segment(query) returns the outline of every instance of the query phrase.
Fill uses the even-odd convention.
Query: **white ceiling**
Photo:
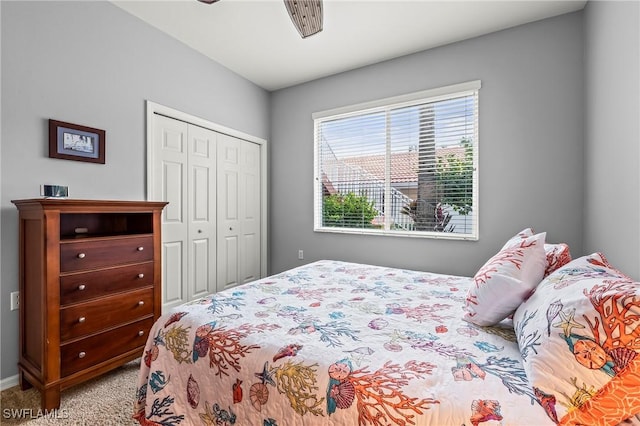
[[[291,22],[282,0],[222,0],[210,5],[194,0],[147,0],[141,1],[119,0],[112,3],[181,41],[247,79],[268,90],[275,90],[378,62],[538,20],[582,9],[587,1],[461,0],[434,1],[430,0],[324,0],[324,31],[303,40]]]

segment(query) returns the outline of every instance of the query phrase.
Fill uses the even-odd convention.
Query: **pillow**
[[[554,244],[545,243],[544,248],[546,256],[546,267],[544,275],[545,277],[555,270],[571,261],[572,259],[568,245],[564,243]],[[532,228],[528,228],[517,234],[523,238],[525,238],[534,235]]]
[[[557,269],[569,263],[572,259],[568,245],[564,243],[554,244],[549,244],[545,243],[544,248],[546,256],[546,268],[544,274],[545,278],[547,276]]]
[[[530,230],[525,230],[509,240],[498,253],[486,262],[474,277],[474,282],[468,291],[465,303],[465,313],[463,317],[466,321],[483,326],[496,324],[507,317],[520,305],[543,278],[546,262],[544,247],[545,233],[528,236],[522,234]]]
[[[616,424],[640,412],[640,334],[640,284],[611,266],[602,254],[595,253],[574,260],[553,272],[541,282],[529,299],[518,308],[514,315],[514,325],[526,375],[537,399],[552,420],[564,424]]]

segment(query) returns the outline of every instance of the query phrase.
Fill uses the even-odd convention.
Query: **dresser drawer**
[[[144,236],[142,237],[131,237],[76,241],[77,240],[61,242],[60,247],[60,268],[61,272],[66,272],[93,269],[115,265],[148,261],[153,259],[153,236]]]
[[[147,288],[111,296],[105,297],[88,302],[60,308],[60,337],[62,342],[93,333],[141,318],[153,313],[153,288]]]
[[[60,277],[60,302],[62,306],[71,303],[84,301],[98,297],[102,297],[111,293],[120,292],[147,286],[153,286],[154,282],[154,262],[148,262],[144,263],[117,267],[88,272],[78,272],[66,275]]]
[[[149,331],[153,324],[153,317],[146,319],[77,341],[61,346],[61,376],[67,376],[99,363],[110,359],[139,347],[141,356],[148,336]]]

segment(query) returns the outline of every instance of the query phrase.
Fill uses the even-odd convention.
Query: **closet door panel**
[[[211,272],[215,269],[215,265],[212,265],[210,261],[210,241],[206,240],[196,240],[191,242],[192,246],[191,254],[193,279],[192,286],[192,298],[200,297],[210,293],[209,289]]]
[[[240,212],[241,190],[239,186],[240,154],[240,146],[237,139],[226,135],[219,135],[218,142],[218,195],[217,199],[218,215],[218,291],[239,284],[240,261],[239,254],[241,250],[240,231],[241,231]]]
[[[189,270],[188,274],[189,286],[189,301],[216,291],[216,224],[216,147],[217,133],[194,125],[188,125],[189,147],[188,165],[190,179],[188,183],[189,193],[188,201],[189,222],[188,226],[189,234]]]
[[[150,195],[151,199],[169,201],[167,207],[162,214],[162,300],[163,310],[188,301],[187,280],[187,247],[186,242],[188,234],[187,207],[187,163],[188,127],[186,123],[160,116],[156,116],[154,122],[154,163],[159,166],[155,169],[160,172],[154,174],[153,191]]]
[[[174,241],[172,242],[163,242],[162,247],[163,271],[163,278],[162,292],[163,306],[174,306],[181,303],[185,300],[184,287],[174,284],[179,283],[183,280],[183,276],[186,271],[185,265],[183,265],[184,256],[182,255],[184,251],[182,241]]]
[[[242,224],[241,228],[243,237],[243,243],[241,248],[241,252],[243,256],[243,262],[241,262],[241,275],[243,283],[252,281],[260,277],[260,252],[261,248],[260,221],[261,192],[260,179],[260,150],[259,146],[253,143],[245,141],[238,141],[241,145],[241,156],[242,160],[241,165],[242,184],[239,189],[240,193],[243,194],[243,202],[240,206],[242,214]]]
[[[232,286],[252,281],[260,277],[261,254],[260,213],[261,204],[260,167],[260,147],[256,144],[221,134],[218,140],[219,161],[218,166],[219,191],[218,196],[218,234],[225,237],[219,246],[218,261],[219,290]]]
[[[210,195],[211,191],[215,192],[215,188],[210,188],[210,171],[209,167],[191,166],[192,175],[193,189],[192,210],[192,221],[195,225],[203,223],[208,223],[211,219],[210,203],[211,199]]]
[[[260,243],[258,234],[245,233],[243,240],[244,250],[242,254],[243,256],[242,282],[246,283],[260,278]]]
[[[237,255],[239,246],[237,236],[226,236],[222,242],[224,246],[224,255],[223,259],[224,263],[218,263],[218,271],[219,281],[222,287],[218,291],[235,286],[239,284],[238,276],[239,260]]]
[[[237,223],[239,218],[238,217],[238,178],[237,171],[233,170],[227,170],[224,174],[224,180],[222,200],[225,206],[225,211],[224,220],[228,223]]]
[[[163,164],[163,199],[169,202],[170,208],[167,208],[164,218],[164,223],[169,224],[174,224],[179,226],[183,224],[184,216],[183,193],[182,195],[183,185],[183,164],[177,162],[165,161]]]

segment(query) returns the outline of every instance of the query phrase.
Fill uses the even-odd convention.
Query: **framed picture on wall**
[[[98,129],[50,119],[49,122],[49,157],[63,159],[105,164],[105,131]]]

